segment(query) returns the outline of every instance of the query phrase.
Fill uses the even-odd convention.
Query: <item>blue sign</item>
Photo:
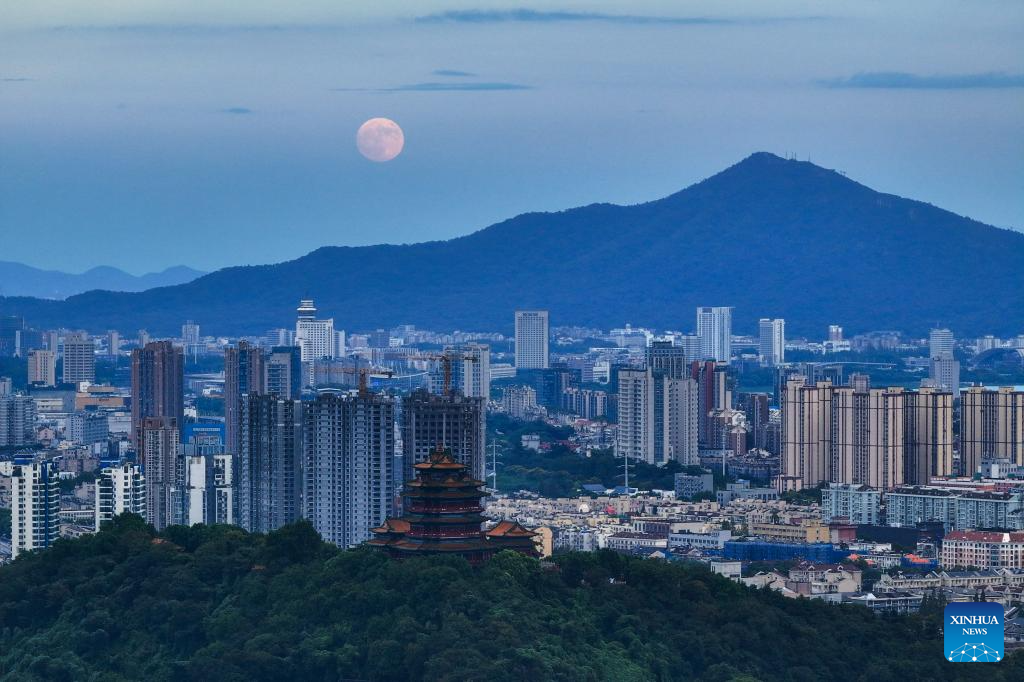
[[[1001,604],[989,602],[960,602],[947,605],[944,611],[944,655],[947,660],[953,662],[998,662],[1004,657],[1004,612]]]

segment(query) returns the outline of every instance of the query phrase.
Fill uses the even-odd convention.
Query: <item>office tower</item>
[[[175,430],[184,424],[183,401],[183,377],[184,363],[182,350],[168,341],[149,342],[144,348],[133,350],[131,356],[131,372],[132,394],[131,410],[133,435],[137,451],[141,453],[143,421],[147,418],[165,418],[172,420]],[[151,510],[156,506],[150,503]],[[145,475],[150,478],[148,471]]]
[[[906,392],[904,409],[905,421],[904,431],[906,440],[905,453],[906,460],[905,483],[909,485],[927,485],[932,477],[945,477],[953,475],[953,408],[954,394],[934,388],[922,388],[918,392]]]
[[[264,357],[262,349],[241,340],[236,347],[225,348],[224,366],[225,370],[224,399],[225,433],[225,450],[235,456],[239,451],[239,414],[242,395],[253,393],[263,393],[265,377]]]
[[[781,487],[783,491],[814,487],[828,479],[831,444],[832,412],[831,406],[834,389],[831,382],[823,381],[809,387],[804,376],[793,376],[786,381],[782,399]]]
[[[34,400],[28,396],[7,394],[0,397],[0,447],[16,447],[30,444],[36,441],[35,427],[36,407]]]
[[[402,407],[403,481],[413,480],[413,465],[429,460],[430,454],[440,446],[451,451],[452,456],[456,461],[469,467],[472,477],[483,480],[485,473],[484,449],[485,441],[485,403],[483,398],[465,396],[457,392],[446,395],[436,395],[420,389],[403,398]]]
[[[466,343],[446,347],[444,353],[449,356],[451,364],[451,371],[452,389],[460,391],[468,397],[481,397],[488,401],[490,394],[490,347],[484,344],[472,343]]]
[[[900,388],[872,389],[866,392],[859,392],[850,387],[833,388],[832,403],[831,449],[826,480],[839,483],[863,484],[878,489],[890,489],[904,483],[905,452],[904,425],[905,392]]]
[[[188,320],[181,328],[181,336],[183,344],[187,349],[198,345],[200,340],[200,326],[192,320]]]
[[[95,382],[95,344],[87,334],[79,333],[66,335],[63,342],[62,383],[71,384],[76,384],[80,382]]]
[[[151,340],[151,336],[146,329],[140,329],[137,334],[137,347],[142,348],[149,344]]]
[[[333,357],[338,358],[342,358],[346,356],[346,332],[343,330],[336,330],[334,334],[334,350]]]
[[[697,383],[698,405],[698,441],[701,448],[715,449],[719,447],[714,411],[732,408],[732,395],[729,385],[727,365],[711,361],[699,361],[691,364],[691,378]]]
[[[184,460],[185,478],[184,523],[188,525],[200,524],[231,524],[235,523],[234,510],[234,489],[233,472],[234,458],[231,454],[194,451],[200,448],[186,446],[186,452]]]
[[[959,397],[960,389],[960,362],[948,354],[944,355],[931,357],[929,361],[929,379],[932,386],[942,390],[952,392],[955,398]]]
[[[929,358],[947,358],[952,359],[955,348],[955,339],[951,330],[943,328],[944,329],[931,329],[929,336]]]
[[[545,310],[517,310],[515,314],[515,369],[544,369],[549,367],[549,313]]]
[[[36,349],[29,352],[28,356],[27,377],[28,383],[44,387],[53,387],[56,383],[56,351]]]
[[[109,330],[107,333],[107,354],[111,357],[115,357],[119,355],[120,345],[121,341],[119,332],[115,330]]]
[[[0,316],[0,357],[12,357],[18,354],[18,338],[19,334],[25,327],[24,319],[19,316]]]
[[[105,442],[110,435],[108,416],[106,412],[91,410],[73,413],[68,419],[66,431],[69,439],[81,445],[89,446],[95,443]]]
[[[124,513],[132,513],[147,519],[146,502],[146,483],[140,466],[129,462],[117,465],[103,468],[97,477],[95,485],[95,530],[99,531],[103,524]]]
[[[301,355],[301,349],[297,346],[275,346],[264,360],[265,368],[264,390],[269,395],[273,395],[286,399],[300,399],[303,386],[303,379]]]
[[[142,454],[139,458],[146,486],[147,520],[158,531],[182,521],[182,491],[184,474],[180,448],[179,422],[171,417],[147,416],[142,419],[139,430],[141,447],[138,451]]]
[[[843,327],[839,325],[829,325],[828,334],[828,340],[834,343],[843,341]]]
[[[270,395],[245,394],[241,400],[238,464],[236,489],[238,514],[237,523],[250,532],[267,533],[301,518],[302,461],[303,441],[303,405],[301,401]]]
[[[983,461],[994,459],[1009,459],[1012,464],[1024,465],[1024,392],[1005,387],[994,390],[973,386],[960,394],[960,447],[961,475],[970,476],[976,472]]]
[[[335,341],[333,319],[320,320],[316,319],[316,309],[312,299],[303,299],[297,309],[298,315],[295,332],[295,345],[301,349],[301,359],[305,371],[303,376],[305,383],[300,388],[313,385],[313,363],[318,360],[334,357]]]
[[[559,365],[543,369],[535,369],[517,370],[516,379],[533,388],[536,392],[537,404],[551,411],[560,410],[562,395],[565,390],[574,384],[574,374],[567,366]]]
[[[59,537],[59,508],[60,494],[56,472],[51,462],[36,462],[38,463],[14,465],[12,469],[11,486],[11,508],[12,558],[16,558],[22,552],[47,548]]]
[[[776,366],[785,362],[785,321],[781,319],[772,319],[762,318],[759,322],[759,355],[762,366]]]
[[[684,465],[696,464],[698,460],[697,417],[697,382],[687,377],[674,379],[663,370],[643,369],[624,369],[618,371],[618,428],[615,455],[644,461],[650,464],[663,465],[674,459]]]
[[[391,512],[396,488],[394,477],[396,403],[394,398],[373,394],[346,396],[326,393],[305,405],[304,474],[305,478],[304,497],[305,514],[324,540],[342,547],[359,545],[372,537],[372,529],[382,525]]]
[[[870,375],[862,373],[852,373],[849,377],[847,385],[857,392],[866,392],[870,390]]]
[[[729,363],[731,359],[731,325],[732,307],[698,307],[697,312],[697,335],[700,340],[701,359]]]

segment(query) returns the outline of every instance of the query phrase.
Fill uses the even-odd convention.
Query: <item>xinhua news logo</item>
[[[988,602],[960,602],[947,605],[944,611],[944,655],[947,660],[953,662],[998,662],[1004,657],[1004,611],[1000,604]]]

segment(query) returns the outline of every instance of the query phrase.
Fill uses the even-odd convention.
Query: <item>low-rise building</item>
[[[895,613],[902,614],[915,613],[919,611],[924,595],[919,593],[896,591],[875,594],[871,592],[852,596],[847,599],[849,603],[862,605],[876,613]]]
[[[941,556],[941,564],[944,568],[959,567],[994,568],[1024,568],[1024,532],[1013,533],[1005,532],[970,531],[954,531],[946,535],[942,543]]]
[[[799,523],[751,523],[748,528],[748,533],[770,541],[811,543],[830,542],[830,532],[828,526],[816,520],[805,520]]]
[[[842,517],[850,523],[876,525],[878,522],[881,503],[881,492],[866,485],[832,483],[822,490],[821,512],[823,523],[831,523],[836,517]]]
[[[698,475],[680,473],[676,473],[674,477],[674,488],[677,499],[691,499],[704,492],[713,492],[714,488],[714,478],[712,472],[704,472]]]

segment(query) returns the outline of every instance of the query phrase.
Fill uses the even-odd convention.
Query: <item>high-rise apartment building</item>
[[[759,356],[762,365],[771,367],[785,363],[785,321],[781,319],[772,319],[762,318],[759,322]]]
[[[983,461],[991,459],[1009,459],[1013,464],[1024,465],[1024,391],[1018,391],[1011,387],[1004,387],[994,390],[973,386],[960,394],[960,458],[962,475],[971,476],[976,472]]]
[[[263,393],[265,377],[264,356],[262,349],[240,340],[236,347],[225,348],[224,366],[225,370],[224,399],[225,433],[225,450],[230,454],[237,455],[239,451],[239,429],[241,396],[253,393]]]
[[[698,307],[696,324],[700,345],[702,360],[713,360],[727,364],[731,361],[732,307]]]
[[[782,399],[782,424],[781,487],[783,491],[815,487],[829,478],[832,437],[832,401],[834,389],[831,382],[825,381],[808,386],[804,376],[793,376],[786,381]]]
[[[916,392],[906,391],[904,409],[905,419],[906,455],[905,483],[909,485],[927,485],[932,477],[947,477],[953,475],[953,411],[954,393],[934,388],[923,388]]]
[[[182,521],[184,467],[181,454],[179,423],[172,417],[144,417],[140,426],[140,461],[146,487],[147,521],[158,531]]]
[[[929,379],[932,387],[953,393],[955,397],[959,397],[960,387],[960,362],[950,354],[931,357],[929,361]]]
[[[12,558],[16,558],[20,553],[49,547],[59,536],[59,510],[60,494],[57,475],[54,465],[49,462],[37,462],[35,463],[14,465],[12,469],[11,486],[11,505]]]
[[[518,310],[515,314],[515,369],[543,369],[549,367],[549,313],[545,310]]]
[[[394,478],[396,403],[393,397],[373,394],[346,396],[328,393],[305,405],[304,476],[304,500],[305,514],[324,540],[342,547],[356,546],[372,537],[372,529],[383,524],[392,511],[396,487]]]
[[[616,456],[640,460],[650,464],[663,465],[673,460],[688,465],[698,463],[697,383],[689,377],[673,378],[667,371],[648,369],[623,369],[618,371],[618,427],[616,445]]]
[[[828,340],[833,343],[841,342],[844,340],[843,335],[843,327],[839,325],[829,325],[828,336]]]
[[[304,382],[303,387],[313,385],[313,363],[324,358],[333,358],[336,345],[333,319],[320,320],[316,318],[317,311],[312,299],[303,299],[297,309],[298,315],[295,332],[295,344],[301,349],[301,360],[305,370],[303,374]]]
[[[832,405],[832,438],[827,480],[840,483],[862,484],[879,489],[890,489],[904,482],[905,450],[904,422],[905,392],[900,388],[871,389],[866,392],[860,392],[851,387],[836,387],[833,392]]]
[[[176,430],[184,424],[183,374],[184,366],[183,352],[169,341],[157,341],[132,351],[131,362],[132,401],[131,406],[133,437],[137,451],[142,452],[142,432],[144,420],[148,418],[167,418]],[[148,470],[145,475],[150,478]]]
[[[93,341],[86,333],[67,334],[63,340],[62,365],[62,383],[71,384],[76,384],[80,382],[95,382],[95,345]]]
[[[264,389],[266,394],[288,399],[300,399],[303,386],[303,365],[301,359],[301,349],[297,346],[274,346],[265,360],[265,372]]]
[[[106,441],[109,436],[109,421],[107,412],[95,410],[77,412],[69,416],[67,421],[66,434],[69,439],[80,445],[88,446]]]
[[[141,466],[130,463],[125,463],[114,466],[105,467],[100,471],[95,484],[95,530],[99,531],[103,524],[124,513],[132,513],[147,519],[146,504],[146,485]]]
[[[485,475],[485,456],[484,398],[468,397],[454,391],[447,395],[432,394],[424,390],[417,390],[402,399],[403,481],[413,480],[414,476],[413,465],[427,461],[432,453],[440,446],[449,450],[456,461],[469,467],[473,478],[483,480]]]
[[[30,396],[8,394],[0,396],[0,447],[13,447],[27,445],[36,441],[35,427],[36,405]]]
[[[37,349],[29,352],[28,357],[27,379],[28,383],[43,387],[52,387],[56,385],[56,351],[52,350],[48,350]]]
[[[202,453],[187,452],[184,459],[185,475],[184,524],[189,525],[200,524],[231,524],[235,523],[234,510],[234,486],[233,475],[235,458],[231,454],[206,452]]]
[[[298,520],[301,516],[303,432],[303,405],[301,401],[270,395],[245,394],[241,400],[237,485],[238,524],[249,531],[266,533]]]
[[[120,347],[121,341],[119,332],[115,330],[108,330],[106,337],[107,349],[107,355],[110,357],[117,357],[120,352]]]
[[[719,424],[715,417],[715,411],[732,408],[732,395],[729,383],[727,365],[713,361],[699,361],[691,364],[691,378],[697,383],[698,443],[701,448],[716,449],[720,447],[718,428]]]
[[[468,397],[481,397],[488,401],[490,394],[490,347],[484,344],[474,343],[465,343],[446,347],[444,353],[450,355],[452,384],[451,388],[460,391]]]

